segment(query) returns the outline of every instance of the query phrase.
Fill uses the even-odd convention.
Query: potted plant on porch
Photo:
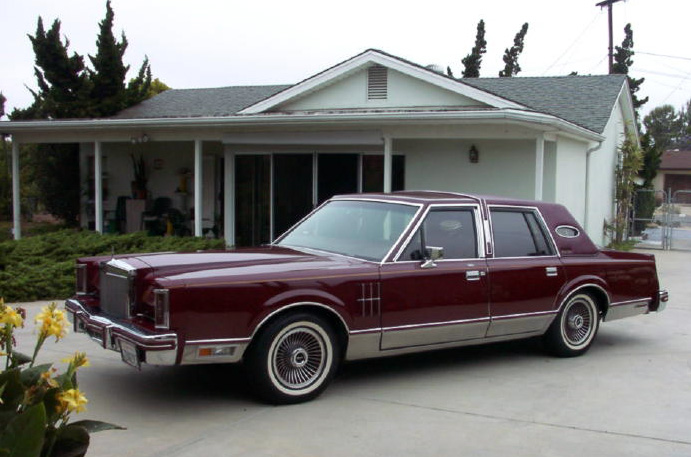
[[[133,198],[138,199],[146,199],[147,195],[147,177],[146,164],[144,160],[143,154],[140,154],[138,158],[131,152],[131,157],[133,165],[134,179],[132,182],[132,190]]]

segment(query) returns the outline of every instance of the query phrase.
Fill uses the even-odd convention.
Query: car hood
[[[288,273],[292,276],[314,270],[324,271],[351,268],[357,265],[370,266],[377,264],[327,253],[303,251],[284,247],[266,246],[267,247],[188,253],[164,253],[139,255],[119,259],[135,267],[149,270],[157,281],[168,283],[182,283],[188,285],[201,281],[207,282],[214,279],[221,280],[269,280]]]

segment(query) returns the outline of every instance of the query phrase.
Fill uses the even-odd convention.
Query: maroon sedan
[[[220,252],[151,254],[78,259],[77,264],[77,294],[65,303],[77,332],[85,332],[105,348],[120,352],[123,361],[134,366],[244,362],[261,397],[276,403],[294,403],[314,398],[324,390],[342,361],[541,336],[550,352],[562,357],[585,354],[595,338],[600,322],[663,310],[668,294],[659,289],[654,256],[598,249],[563,206],[549,203],[436,192],[400,192],[391,194],[359,194],[331,198],[269,246]]]

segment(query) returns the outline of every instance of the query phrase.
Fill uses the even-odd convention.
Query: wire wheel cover
[[[563,334],[570,345],[577,346],[584,344],[588,341],[593,331],[594,320],[596,317],[591,307],[587,303],[582,300],[578,300],[571,303],[564,316],[563,327]]]
[[[289,389],[297,390],[306,388],[319,379],[325,368],[326,354],[325,344],[321,335],[311,328],[303,327],[297,327],[284,334],[279,335],[279,339],[272,355],[272,369],[277,380],[284,386]]]

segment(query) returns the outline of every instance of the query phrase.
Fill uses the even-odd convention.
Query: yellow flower
[[[76,352],[73,357],[69,357],[61,360],[62,362],[71,364],[75,369],[81,367],[86,367],[90,366],[90,363],[84,352]]]
[[[4,301],[0,300],[0,324],[9,324],[15,327],[23,327],[23,320],[21,315],[15,310],[10,307],[11,306],[4,305]]]
[[[42,381],[49,387],[54,388],[59,387],[59,385],[56,380],[52,377],[52,375],[55,370],[55,369],[44,372],[44,373],[41,374],[41,381]]]
[[[64,311],[58,310],[56,304],[52,303],[51,305],[42,308],[42,312],[36,317],[35,322],[42,324],[39,331],[41,338],[46,338],[49,336],[55,336],[57,341],[66,336],[68,329],[68,323],[65,317]]]
[[[57,397],[60,403],[57,409],[61,412],[66,411],[79,413],[86,410],[85,406],[88,402],[87,398],[83,394],[82,392],[77,389],[70,389],[61,393]]]

